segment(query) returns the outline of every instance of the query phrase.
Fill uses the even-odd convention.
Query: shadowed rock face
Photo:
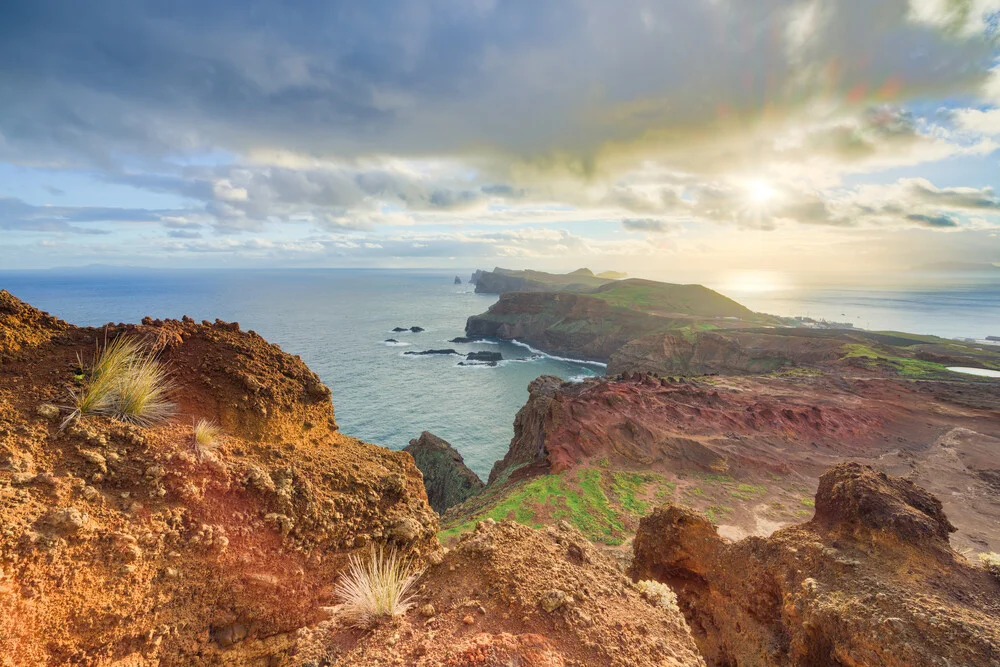
[[[452,507],[481,492],[484,486],[476,474],[464,464],[463,457],[446,441],[425,430],[418,439],[412,439],[403,451],[411,454],[417,467],[423,475],[424,484],[431,507],[440,514]]]
[[[947,536],[952,529],[936,498],[912,483],[854,463],[837,465],[821,477],[813,521],[779,531],[768,538],[751,537],[732,544],[721,538],[705,518],[681,507],[663,507],[642,520],[634,542],[633,579],[653,578],[672,585],[701,650],[709,665],[889,665],[996,664],[1000,657],[1000,582],[983,570],[975,568],[948,547]]]
[[[466,324],[466,335],[470,337],[492,337],[508,340],[515,339],[559,356],[606,361],[613,352],[632,339],[668,328],[672,319],[609,305],[606,301],[589,295],[565,292],[554,293],[540,292],[509,292],[501,294],[499,301],[485,313],[469,317]]]

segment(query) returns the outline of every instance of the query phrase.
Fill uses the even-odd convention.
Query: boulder
[[[448,348],[450,349],[433,349],[421,351],[407,351],[403,353],[406,355],[414,355],[418,356],[429,355],[459,355],[458,351]]]
[[[630,574],[635,581],[653,579],[670,585],[709,665],[865,665],[916,666],[950,664],[1000,664],[1000,625],[995,614],[1000,605],[1000,581],[951,550],[946,539],[951,528],[936,498],[907,480],[886,475],[856,463],[844,463],[823,474],[815,500],[816,516],[809,522],[777,531],[768,538],[750,537],[733,544],[721,538],[707,519],[689,509],[668,505],[643,518],[633,544],[634,556]]]
[[[417,467],[423,475],[424,484],[431,507],[441,515],[449,508],[460,503],[482,491],[484,484],[473,471],[466,466],[462,456],[446,441],[425,430],[418,438],[410,440],[409,445],[403,449],[412,456]]]

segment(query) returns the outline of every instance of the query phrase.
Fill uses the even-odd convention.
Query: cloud
[[[908,214],[907,219],[925,226],[935,228],[953,228],[958,226],[957,221],[946,215],[931,216],[923,214]]]
[[[354,7],[312,0],[290,10],[280,2],[259,3],[251,17],[233,0],[208,6],[177,3],[166,9],[148,0],[131,3],[127,11],[111,0],[96,0],[85,8],[68,0],[40,0],[8,15],[0,31],[0,93],[6,101],[0,117],[7,152],[24,160],[114,162],[119,154],[165,155],[221,149],[245,154],[253,150],[282,150],[321,156],[467,154],[471,145],[520,156],[565,154],[592,161],[621,147],[656,146],[722,129],[734,120],[752,127],[765,107],[780,115],[802,109],[803,101],[839,98],[849,104],[873,98],[897,102],[935,90],[944,93],[981,84],[993,58],[990,45],[971,28],[957,35],[931,11],[915,10],[907,0],[816,2],[785,0],[769,3],[667,1],[622,9],[617,3],[584,2],[565,7],[535,3],[392,2]],[[770,48],[775,42],[788,44],[786,51]]]
[[[72,191],[85,179],[113,194],[105,206],[38,206],[42,201],[0,200],[0,227],[25,233],[100,234],[142,226],[169,252],[295,256],[449,257],[480,253],[488,257],[552,258],[577,253],[670,253],[692,227],[713,235],[746,230],[876,230],[967,231],[997,226],[997,196],[988,188],[938,187],[920,171],[932,162],[982,159],[1000,148],[1000,69],[996,64],[994,0],[776,0],[762,4],[729,0],[544,3],[447,0],[349,4],[307,0],[295,6],[264,0],[248,15],[237,1],[187,3],[39,0],[0,15],[0,160],[31,171],[61,203],[95,200]],[[747,185],[762,182],[774,196],[756,198]],[[638,235],[610,241],[616,223]],[[891,170],[877,185],[866,185],[868,175]],[[122,244],[138,244],[139,234],[120,234]]]
[[[662,220],[647,218],[626,218],[621,221],[622,226],[628,231],[636,231],[663,234],[677,232],[681,227],[676,223],[672,223]]]

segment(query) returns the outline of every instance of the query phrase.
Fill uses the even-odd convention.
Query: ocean
[[[455,274],[430,271],[338,270],[181,270],[114,273],[79,271],[0,272],[0,286],[32,305],[79,326],[97,326],[110,322],[138,322],[145,316],[236,321],[303,359],[331,389],[337,422],[343,433],[398,450],[426,429],[454,444],[474,471],[485,480],[494,461],[504,457],[513,434],[513,417],[526,401],[528,383],[544,373],[568,379],[603,374],[603,367],[542,356],[516,344],[454,344],[446,341],[463,335],[466,317],[485,311],[498,297],[473,293],[473,286],[465,283],[472,270],[462,272],[463,285],[453,285]],[[497,366],[458,366],[461,356],[412,356],[403,352],[452,347],[462,353],[478,350],[500,351],[506,361]],[[393,327],[424,327],[423,333],[393,333]],[[384,343],[392,337],[400,344]]]
[[[29,271],[0,273],[0,286],[30,304],[77,325],[98,326],[108,322],[137,322],[145,316],[236,321],[303,359],[331,389],[337,420],[343,432],[397,450],[426,429],[454,444],[474,471],[485,479],[494,461],[504,456],[513,433],[513,417],[526,400],[528,382],[545,373],[571,380],[604,373],[600,366],[533,354],[530,349],[511,343],[452,344],[447,340],[463,335],[466,317],[487,310],[497,296],[476,294],[466,280],[471,271],[462,271],[463,285],[453,285],[454,273],[441,271],[331,269],[327,270]],[[761,294],[727,294],[758,311],[853,322],[862,327],[979,338],[1000,334],[1000,280],[957,283],[947,288],[884,288],[872,291],[823,289]],[[501,351],[505,360],[498,367],[460,366],[456,356],[407,356],[403,352],[450,347],[464,353],[476,350]],[[423,326],[424,332],[392,333],[393,327]],[[384,343],[392,337],[400,344]]]

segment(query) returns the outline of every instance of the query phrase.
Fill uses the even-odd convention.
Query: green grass
[[[763,485],[749,484],[740,483],[736,488],[730,490],[730,495],[744,501],[749,501],[759,495],[761,496],[767,494],[767,487]]]
[[[646,514],[649,504],[637,498],[637,496],[647,484],[662,479],[659,475],[621,472],[613,472],[612,477],[611,491],[623,510],[635,516],[642,516]]]
[[[676,482],[663,482],[657,490],[654,497],[657,504],[662,504],[671,500],[676,490]]]
[[[614,306],[649,312],[674,313],[708,317],[719,317],[726,316],[749,317],[753,315],[751,311],[740,304],[712,290],[700,285],[682,285],[640,280],[628,280],[605,285],[590,293]]]
[[[649,511],[651,503],[643,498],[655,488],[657,501],[668,492],[672,494],[675,489],[675,483],[665,481],[661,475],[603,470],[597,467],[585,467],[559,474],[538,477],[516,485],[499,497],[493,505],[479,511],[460,523],[448,526],[438,534],[439,539],[446,542],[474,528],[477,522],[489,517],[497,521],[510,519],[534,528],[562,519],[575,526],[592,541],[612,545],[621,544],[634,527],[636,520]]]
[[[721,521],[725,520],[729,515],[733,513],[733,509],[727,506],[719,505],[712,505],[707,508],[704,513],[706,518],[713,524],[717,524]]]
[[[894,367],[901,376],[918,378],[946,372],[946,368],[943,364],[915,359],[887,355],[869,346],[861,344],[848,344],[843,347],[845,353],[841,359],[858,358],[868,359],[885,362]]]
[[[802,498],[800,502],[803,505],[810,508],[815,507],[815,502],[813,498],[809,497],[805,498]]]

